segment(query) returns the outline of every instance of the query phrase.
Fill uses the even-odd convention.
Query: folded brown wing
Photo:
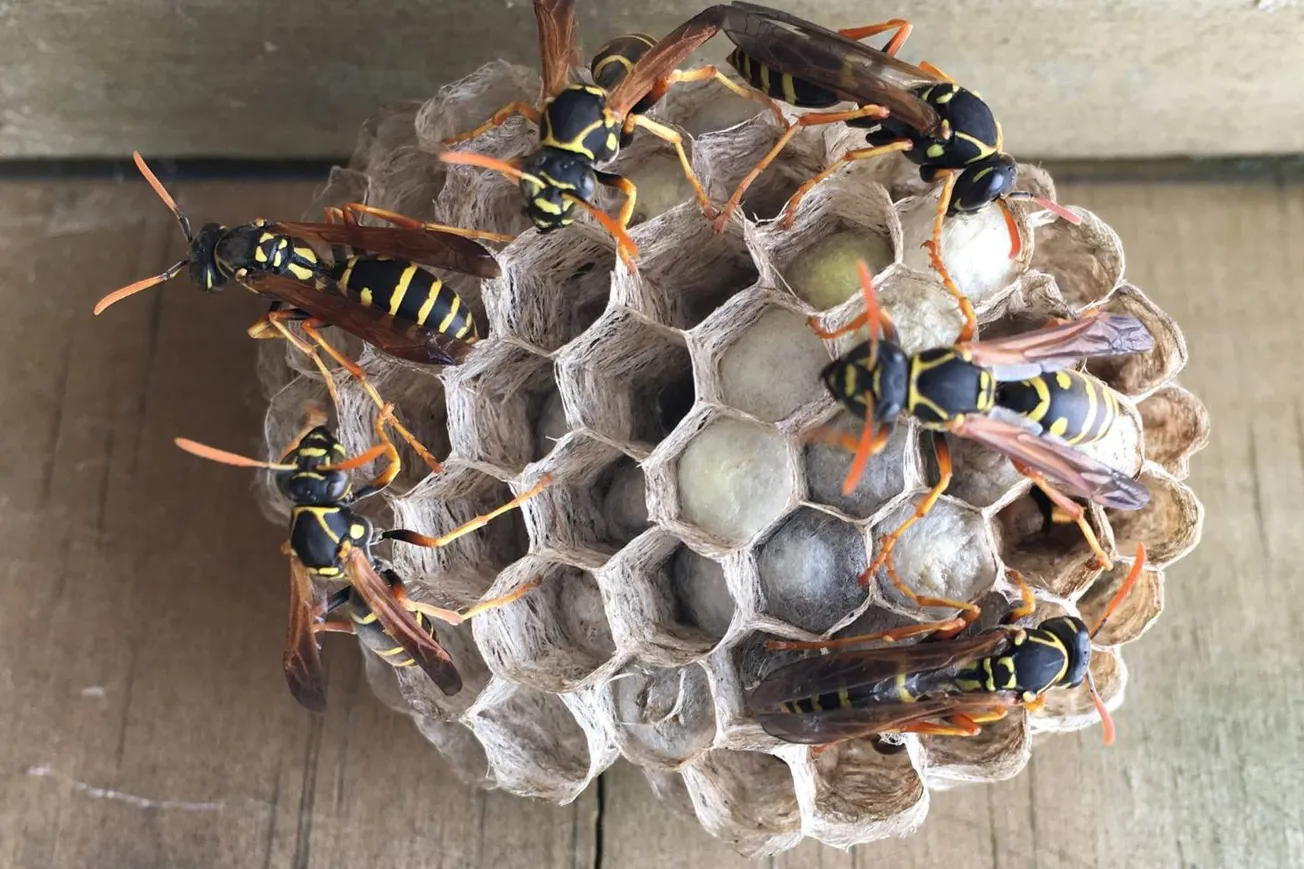
[[[1050,435],[1040,434],[1005,421],[982,415],[970,415],[954,419],[949,428],[954,434],[980,442],[1039,472],[1053,485],[1070,495],[1083,498],[1113,509],[1136,510],[1146,505],[1151,497],[1144,485],[1090,457],[1061,440]]]
[[[627,74],[608,95],[607,108],[618,118],[623,118],[658,82],[676,69],[696,50],[719,31],[719,24],[726,6],[712,6],[697,14],[660,40],[639,59]]]
[[[910,724],[927,721],[939,721],[953,715],[974,715],[999,709],[1011,709],[1021,704],[1015,691],[977,694],[960,694],[909,703],[886,703],[852,709],[842,709],[805,713],[768,713],[756,715],[757,721],[767,733],[785,741],[800,744],[819,744],[904,730]]]
[[[1153,339],[1144,324],[1135,317],[1099,311],[1076,320],[990,341],[980,341],[958,345],[957,349],[974,363],[990,369],[998,380],[1018,380],[1033,377],[1042,372],[1065,368],[1083,359],[1146,352],[1153,348]]]
[[[571,69],[579,64],[579,56],[575,41],[575,0],[535,0],[534,7],[538,31],[542,78],[543,82],[540,104],[556,95],[567,86]]]
[[[315,604],[312,580],[307,570],[298,558],[291,554],[290,613],[283,662],[285,676],[291,693],[300,704],[313,712],[324,712],[326,708],[326,686],[320,658],[320,650],[312,625]]]
[[[491,251],[473,239],[434,229],[370,226],[342,224],[277,222],[272,227],[288,235],[322,242],[328,245],[345,245],[357,252],[365,252],[452,270],[484,278],[494,278],[501,275],[501,269]]]
[[[421,628],[411,613],[400,606],[391,593],[389,585],[375,570],[366,554],[360,549],[352,548],[347,557],[348,573],[353,586],[369,609],[375,614],[385,632],[401,646],[446,695],[458,694],[462,687],[462,679],[451,657],[443,647]]]

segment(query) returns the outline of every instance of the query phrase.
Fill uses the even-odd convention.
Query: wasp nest
[[[319,204],[359,199],[423,219],[520,235],[498,253],[503,277],[482,282],[447,276],[478,317],[484,339],[460,367],[421,369],[349,343],[402,418],[448,465],[430,477],[411,454],[381,524],[442,533],[550,474],[553,483],[520,510],[440,551],[394,545],[391,557],[418,597],[457,607],[540,578],[542,585],[517,602],[440,633],[465,676],[465,690],[452,697],[364,652],[371,684],[386,703],[408,714],[466,779],[522,795],[569,802],[620,755],[640,766],[667,803],[690,806],[706,829],[748,855],[773,854],[808,836],[842,847],[910,831],[925,819],[929,789],[1014,776],[1028,760],[1032,734],[1096,725],[1086,691],[1054,691],[1037,714],[1017,712],[974,738],[905,737],[904,748],[864,739],[818,753],[766,736],[745,711],[743,696],[782,656],[764,642],[870,631],[945,614],[918,611],[887,585],[857,585],[878,537],[904,520],[935,477],[932,453],[914,423],[902,423],[850,496],[840,490],[851,456],[808,437],[817,426],[859,426],[836,408],[816,375],[848,343],[825,345],[805,323],[815,313],[833,328],[859,313],[855,261],[866,259],[907,351],[952,342],[960,315],[925,257],[937,192],[921,183],[914,166],[894,156],[851,165],[806,196],[791,231],[769,221],[800,183],[863,138],[854,131],[824,127],[803,131],[750,190],[739,218],[718,235],[700,213],[667,145],[642,134],[609,166],[639,183],[638,274],[618,265],[612,240],[588,220],[544,236],[528,226],[516,186],[497,174],[439,163],[440,140],[475,125],[504,103],[537,98],[540,82],[530,70],[493,63],[426,102],[391,107],[366,124],[350,167],[336,170]],[[943,244],[952,273],[974,302],[984,335],[1005,334],[1100,308],[1137,315],[1154,335],[1154,351],[1088,367],[1123,396],[1122,422],[1091,454],[1143,480],[1153,501],[1138,513],[1090,510],[1090,521],[1117,566],[1104,574],[1074,526],[1051,525],[1046,508],[1006,459],[967,442],[953,442],[956,473],[948,494],[895,548],[902,577],[921,593],[980,602],[989,626],[1009,609],[1011,568],[1022,572],[1039,597],[1037,620],[1067,611],[1092,619],[1123,579],[1138,541],[1147,544],[1152,566],[1098,641],[1092,672],[1109,707],[1121,704],[1127,674],[1118,648],[1142,635],[1162,609],[1163,572],[1199,540],[1202,508],[1182,479],[1207,430],[1205,409],[1176,379],[1187,358],[1182,336],[1170,318],[1124,278],[1120,240],[1097,216],[1082,210],[1076,226],[1022,201],[1013,205],[1023,249],[1015,259],[1000,209],[947,220]],[[712,83],[675,88],[652,114],[692,134],[692,162],[718,204],[780,133],[773,119]],[[323,392],[310,364],[280,349],[264,368],[274,396],[266,431],[272,451],[296,428],[302,398]],[[341,372],[341,436],[354,452],[371,444],[374,408]],[[535,128],[517,117],[468,146],[507,159],[533,149]],[[1053,198],[1047,174],[1023,165],[1020,187]]]

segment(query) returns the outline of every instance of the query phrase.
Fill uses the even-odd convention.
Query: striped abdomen
[[[633,66],[657,41],[647,34],[627,34],[611,40],[598,49],[591,63],[591,71],[595,84],[607,91],[611,91],[623,80]],[[646,109],[636,106],[633,112],[640,112]]]
[[[1099,439],[1109,432],[1119,413],[1118,399],[1112,391],[1097,380],[1080,372],[1064,370],[1025,380],[1000,383],[997,390],[996,403],[1037,423],[1046,431],[1072,444],[1085,444]]]
[[[956,689],[949,679],[942,677],[934,670],[914,673],[902,673],[896,677],[826,692],[817,695],[780,704],[781,711],[792,713],[809,713],[842,709],[863,708],[884,703],[908,703],[920,699],[926,695],[934,697],[945,693],[953,693]]]
[[[836,93],[785,73],[774,70],[746,54],[736,47],[727,57],[728,61],[749,85],[774,99],[802,108],[826,108],[844,100]]]
[[[453,290],[431,273],[411,262],[375,256],[350,257],[334,268],[332,275],[350,297],[369,307],[385,311],[397,319],[412,322],[465,341],[475,341],[478,335],[472,313]]]
[[[385,631],[374,613],[358,600],[356,594],[351,600],[350,616],[357,635],[361,642],[384,661],[394,667],[409,667],[415,664],[413,658]],[[430,620],[420,612],[412,611],[412,617],[424,632],[434,638],[434,627]]]

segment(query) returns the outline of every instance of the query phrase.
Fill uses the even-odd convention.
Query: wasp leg
[[[443,140],[442,145],[451,146],[472,139],[493,128],[501,125],[514,115],[522,115],[537,125],[541,122],[540,111],[530,104],[518,101],[509,104],[500,109],[485,122],[468,132]]]
[[[765,648],[773,650],[819,650],[867,644],[874,642],[893,642],[919,635],[938,633],[953,633],[962,630],[969,623],[959,617],[948,620],[907,625],[875,633],[828,640],[812,641],[768,641]]]
[[[1106,570],[1111,570],[1113,566],[1112,561],[1104,550],[1094,532],[1086,520],[1085,510],[1079,505],[1053,487],[1044,476],[1032,468],[1018,462],[1014,462],[1015,468],[1022,474],[1030,479],[1051,501],[1054,507],[1062,511],[1062,515],[1078,525],[1088,545],[1096,557],[1098,566]]]
[[[407,442],[435,474],[443,471],[443,466],[415,436],[398,421],[392,410],[392,406],[384,401],[361,367],[331,345],[318,330],[321,326],[330,325],[323,321],[311,319],[304,322],[303,327],[305,334],[351,375],[363,388],[382,414],[388,414],[389,423],[399,435]]]
[[[622,229],[626,228],[632,219],[637,198],[637,188],[633,181],[626,177],[612,173],[595,171],[595,176],[599,183],[617,190],[624,194],[625,198],[616,219]],[[637,272],[635,259],[636,252],[629,250],[626,241],[617,236],[617,253],[628,269],[633,273]]]
[[[955,170],[939,170],[937,175],[942,177],[943,184],[933,225],[932,238],[924,244],[928,248],[931,263],[940,276],[947,291],[955,298],[965,322],[957,339],[957,343],[968,341],[975,335],[977,326],[976,315],[970,301],[955,283],[942,258],[941,235],[943,223],[950,205],[957,176]]]
[[[1011,624],[1034,613],[1036,606],[1036,602],[1030,589],[1020,572],[1011,568],[1008,573],[1020,591],[1020,604],[1010,611],[1005,618],[1005,623]]]
[[[1003,708],[994,708],[989,711],[972,715],[958,714],[949,716],[942,722],[916,722],[901,728],[901,732],[917,733],[923,735],[966,736],[974,736],[981,732],[981,725],[1003,719],[1008,714],[1008,710]]]
[[[661,80],[649,93],[647,99],[654,103],[660,99],[673,84],[702,81],[714,78],[734,93],[744,98],[764,105],[774,116],[781,126],[786,126],[787,122],[777,102],[759,91],[741,85],[735,82],[713,65],[709,65],[691,70],[676,70]]]
[[[914,26],[906,19],[892,19],[881,23],[855,28],[850,28],[839,30],[839,34],[847,38],[858,41],[882,33],[894,30],[896,31],[881,51],[894,57],[907,40]]]
[[[308,357],[315,364],[322,376],[332,403],[338,413],[340,406],[340,399],[333,375],[319,355],[315,346],[310,342],[303,340],[288,327],[287,321],[305,319],[305,315],[291,308],[285,308],[278,302],[268,314],[249,328],[247,334],[254,339],[282,338]]]
[[[903,139],[894,141],[881,146],[849,151],[824,170],[801,185],[789,200],[785,207],[782,225],[785,229],[791,228],[795,221],[798,207],[802,198],[819,183],[841,169],[844,165],[857,161],[872,158],[888,153],[910,150],[912,146],[911,141]]]
[[[685,176],[693,188],[703,214],[708,220],[716,217],[716,212],[692,168],[691,163],[684,149],[682,135],[673,129],[650,119],[644,115],[638,114],[628,116],[624,125],[626,133],[637,127],[642,128],[674,146]]]
[[[413,600],[401,585],[394,586],[392,591],[396,601],[407,610],[418,612],[453,625],[458,625],[481,613],[502,607],[519,599],[529,592],[541,585],[541,580],[535,579],[524,584],[510,593],[478,603],[460,612]]]
[[[324,621],[316,623],[312,627],[313,633],[326,632],[334,632],[350,634],[356,634],[355,627],[351,621],[343,620],[345,621]]]
[[[1034,713],[1040,711],[1046,703],[1046,695],[1042,694],[1033,700],[1023,704],[1025,709],[1029,713]]]
[[[402,228],[417,229],[497,242],[511,242],[515,236],[450,226],[442,224],[422,221],[385,209],[354,202],[337,208],[346,224],[357,225],[359,215],[368,215]]]
[[[389,486],[398,475],[401,469],[401,459],[392,441],[385,430],[385,420],[393,420],[392,404],[387,404],[385,409],[378,413],[375,422],[375,432],[380,444],[345,463],[333,464],[329,467],[340,469],[346,466],[361,465],[376,458],[385,457],[385,464],[376,476],[362,487],[355,489],[346,502],[351,504],[382,491]]]
[[[797,118],[785,131],[767,153],[741,181],[714,224],[717,231],[723,230],[732,214],[739,206],[746,191],[802,128],[854,120],[867,117],[886,117],[888,111],[876,105],[865,105],[854,110],[820,113],[809,113]],[[862,157],[850,156],[861,152],[853,151],[847,153],[829,168],[801,186],[789,202],[788,207],[795,215],[795,203],[816,183],[845,163]],[[871,156],[888,151],[908,149],[912,145],[904,139],[904,144],[893,143],[892,147],[886,146],[882,149],[862,149],[868,151],[864,156]],[[784,228],[791,226],[791,220],[786,220]]]
[[[952,477],[952,467],[948,445],[943,434],[935,433],[933,441],[939,469],[939,480],[917,506],[914,513],[898,527],[880,540],[880,550],[865,573],[872,576],[883,564],[890,564],[891,554],[897,542],[913,524],[927,515],[948,487]],[[910,598],[915,596],[911,593],[906,593]]]
[[[487,513],[479,515],[444,535],[436,537],[427,536],[405,529],[397,529],[385,532],[381,535],[382,539],[390,539],[428,548],[440,548],[469,533],[486,525],[495,518],[518,507],[525,502],[539,494],[551,481],[551,476],[545,475],[540,481],[517,497]]]
[[[955,79],[934,65],[926,61],[921,61],[919,67],[926,72],[948,83],[955,83]]]

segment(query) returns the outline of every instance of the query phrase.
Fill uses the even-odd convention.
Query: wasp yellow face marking
[[[412,281],[418,269],[417,265],[413,263],[403,270],[397,283],[390,296],[388,313],[392,316],[396,315]]]

